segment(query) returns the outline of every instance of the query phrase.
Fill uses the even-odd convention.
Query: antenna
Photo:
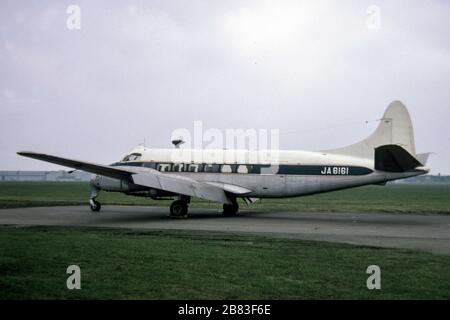
[[[174,147],[178,149],[178,147],[179,149],[181,145],[185,143],[185,142],[182,138],[182,137],[177,138],[179,139],[175,139],[170,142],[174,145]]]
[[[146,140],[144,137],[144,141],[140,143],[139,142],[139,146],[141,146],[145,147],[146,145]]]

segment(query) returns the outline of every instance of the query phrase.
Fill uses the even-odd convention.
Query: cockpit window
[[[122,160],[122,162],[135,161],[139,161],[141,159],[142,155],[143,154],[137,153],[132,153],[132,154],[125,156]]]

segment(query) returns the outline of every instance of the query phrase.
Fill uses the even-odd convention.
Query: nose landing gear
[[[91,211],[95,212],[99,212],[101,208],[101,203],[97,201],[94,199],[90,199],[90,201],[89,202]]]
[[[91,211],[95,212],[99,212],[101,208],[101,203],[95,200],[100,190],[94,185],[92,181],[91,182],[91,189],[89,199],[89,203]]]

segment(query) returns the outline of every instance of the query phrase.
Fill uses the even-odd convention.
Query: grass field
[[[450,256],[396,249],[383,249],[332,243],[270,238],[257,236],[181,231],[140,231],[79,228],[34,227],[21,228],[0,226],[0,299],[450,299]],[[385,187],[371,186],[300,198],[264,200],[249,207],[248,210],[279,210],[354,212],[431,213],[450,213],[450,185],[389,185]],[[0,183],[0,208],[33,206],[86,205],[89,190],[88,183],[40,183],[23,182],[19,183]],[[152,205],[169,205],[170,201],[159,201],[103,192],[98,199],[104,204]],[[366,267],[373,264],[380,265],[382,272],[382,290],[368,290],[366,286]],[[82,290],[67,290],[66,285],[66,268],[74,263],[82,269]],[[192,207],[219,208],[218,204],[193,199]]]
[[[317,212],[378,212],[401,213],[418,213],[422,214],[433,213],[450,213],[450,185],[409,185],[389,184],[385,186],[369,186],[304,197],[281,199],[265,199],[247,207],[244,203],[240,204],[242,209]],[[89,190],[88,183],[79,182],[2,182],[0,186],[0,208],[39,206],[70,205],[87,205]],[[170,200],[159,201],[143,198],[139,198],[116,193],[101,192],[98,199],[104,204],[151,205],[169,206]],[[211,202],[193,199],[191,207],[218,208],[221,206]]]
[[[142,232],[122,230],[36,227],[24,228],[0,227],[0,299],[266,299],[450,299],[450,256],[445,256],[394,249],[383,249],[319,242],[267,238],[258,236],[239,236],[230,234],[168,231],[154,231]],[[381,290],[368,290],[366,286],[366,267],[374,264],[381,267]],[[66,267],[74,264],[81,268],[81,290],[67,290],[66,285]]]

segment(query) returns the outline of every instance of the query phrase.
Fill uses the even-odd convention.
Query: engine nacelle
[[[174,196],[174,194],[166,191],[145,187],[131,183],[125,179],[116,179],[107,177],[100,175],[93,175],[90,180],[91,184],[101,190],[113,192],[122,192],[126,194],[135,196],[157,198]]]
[[[130,182],[125,179],[115,179],[100,175],[93,175],[91,179],[91,184],[98,188],[102,190],[115,192],[119,192],[130,193],[136,191],[143,191],[148,190],[148,188],[137,185]]]

